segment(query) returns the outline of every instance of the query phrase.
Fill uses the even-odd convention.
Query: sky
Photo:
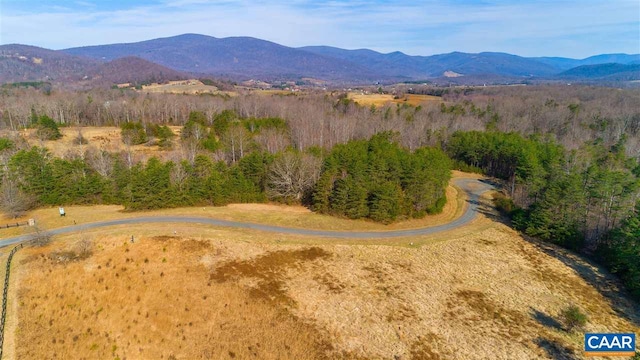
[[[54,49],[91,45],[133,42],[188,33],[196,33],[217,37],[250,36],[293,47],[312,45],[326,45],[350,49],[367,48],[382,52],[401,51],[410,55],[431,55],[456,51],[469,52],[498,51],[524,56],[557,56],[579,58],[605,53],[640,53],[640,0],[512,0],[449,0],[443,1],[345,0],[254,0],[139,0],[0,0],[0,44],[20,43]]]

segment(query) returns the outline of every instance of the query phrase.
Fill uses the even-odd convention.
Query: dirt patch
[[[410,358],[413,360],[441,360],[451,358],[452,353],[443,347],[446,343],[439,335],[432,333],[428,333],[422,336],[418,336],[418,340],[411,345],[410,354]]]
[[[321,248],[315,247],[305,249],[286,251],[274,251],[250,260],[244,261],[231,261],[221,265],[212,272],[209,279],[215,281],[222,283],[241,278],[251,278],[258,279],[257,286],[250,290],[253,296],[271,301],[291,304],[293,302],[286,293],[285,282],[285,274],[288,269],[302,266],[306,262],[328,258],[332,255]]]
[[[519,327],[526,326],[531,320],[527,315],[516,311],[507,309],[487,297],[485,293],[473,290],[460,290],[455,292],[453,297],[449,300],[447,308],[452,309],[447,312],[447,316],[452,319],[464,321],[473,325],[473,329],[478,329],[477,324],[482,322],[491,323],[490,327],[501,332],[503,336],[514,337],[522,336],[523,332]],[[464,303],[464,306],[459,306]]]
[[[207,250],[211,248],[212,246],[210,242],[205,240],[186,239],[181,241],[180,242],[180,246],[181,250],[188,252],[198,252]]]
[[[71,250],[57,250],[52,252],[47,256],[49,260],[57,264],[62,264],[73,261],[79,261],[84,260],[90,257],[91,253],[87,252],[85,253],[81,253]],[[35,260],[33,256],[31,256],[24,260],[27,263]]]
[[[179,240],[180,238],[176,236],[171,236],[163,235],[161,236],[156,236],[150,237],[150,239],[155,241],[164,242],[175,240]]]
[[[337,294],[341,293],[347,287],[340,280],[330,273],[325,273],[323,274],[317,274],[314,278],[317,282],[325,287],[330,292]]]
[[[488,246],[495,245],[496,243],[496,241],[482,238],[477,240],[477,243]]]

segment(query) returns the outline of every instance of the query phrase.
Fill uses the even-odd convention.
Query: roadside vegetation
[[[498,205],[511,217],[512,225],[527,235],[575,250],[598,260],[623,279],[632,293],[640,297],[638,238],[640,122],[638,90],[554,86],[441,89],[436,92],[416,86],[411,92],[437,94],[442,101],[429,101],[416,106],[405,103],[376,106],[360,106],[343,93],[309,93],[292,96],[244,94],[234,97],[147,94],[126,90],[94,90],[84,93],[59,90],[44,92],[36,88],[5,88],[0,98],[1,120],[6,130],[1,142],[3,209],[13,217],[37,205],[100,204],[122,204],[129,210],[269,201],[302,204],[322,213],[354,219],[365,218],[385,224],[441,211],[451,168],[479,171],[502,181],[504,192],[498,196]],[[61,136],[58,127],[118,126],[122,143],[119,152],[109,152],[90,140],[78,142],[65,153],[54,157],[45,147]],[[140,145],[159,149],[142,157],[134,149]],[[37,141],[23,137],[26,128],[32,129]],[[405,96],[399,88],[395,96]]]

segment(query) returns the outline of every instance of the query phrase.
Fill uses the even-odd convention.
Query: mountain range
[[[250,37],[234,37],[222,38],[193,34],[186,34],[177,36],[132,43],[79,47],[55,51],[26,45],[0,45],[0,82],[33,81],[94,81],[98,83],[161,81],[197,76],[211,76],[236,80],[254,79],[268,81],[315,79],[336,83],[362,84],[376,82],[421,81],[467,83],[479,82],[506,83],[529,81],[629,81],[640,80],[640,54],[602,54],[583,59],[575,59],[556,57],[525,57],[497,52],[467,53],[457,52],[428,56],[411,56],[401,52],[381,53],[369,49],[349,50],[325,46],[289,47]]]

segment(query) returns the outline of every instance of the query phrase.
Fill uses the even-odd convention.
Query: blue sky
[[[543,1],[465,0],[431,1],[357,0],[352,1],[332,0],[313,1],[309,0],[224,0],[218,1],[196,0],[63,0],[0,0],[0,44],[19,43],[57,49],[79,46],[139,41],[188,33],[198,33],[217,37],[251,36],[295,47],[309,45],[328,45],[351,49],[368,48],[383,52],[400,51],[413,55],[429,55],[454,51],[472,52],[497,51],[526,56],[561,56],[579,58],[602,53],[640,53],[640,0],[567,0]]]

